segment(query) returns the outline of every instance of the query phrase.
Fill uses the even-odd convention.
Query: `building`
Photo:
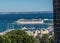
[[[53,0],[54,13],[54,37],[55,43],[60,43],[60,0]]]
[[[44,28],[45,29],[41,29],[41,34],[43,35],[44,34],[48,34],[50,32],[48,30]]]
[[[42,29],[40,30],[31,30],[33,31],[29,30],[25,31],[29,36],[31,36],[35,37],[39,35],[48,34],[49,34],[49,31],[46,29]]]
[[[36,37],[40,32],[39,30],[31,30],[33,31],[27,30],[29,31],[24,31],[30,36]]]

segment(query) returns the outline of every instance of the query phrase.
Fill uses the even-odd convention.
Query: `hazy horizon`
[[[53,12],[53,1],[51,0],[0,0],[0,12],[31,12],[44,11],[49,11]]]

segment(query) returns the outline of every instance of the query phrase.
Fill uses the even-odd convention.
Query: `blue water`
[[[40,19],[41,18],[42,19],[46,18],[51,19],[53,19],[53,13],[28,13],[24,14],[0,14],[0,32],[7,30],[8,28],[8,26],[10,30],[11,29],[13,28],[13,24],[11,23],[13,23],[19,19],[23,18],[26,19],[33,19],[31,18]],[[19,24],[21,25],[15,24],[14,23],[14,28],[17,29],[19,29],[23,27],[32,28],[30,27],[35,27],[35,29],[46,28],[50,25],[42,24],[32,25],[28,24],[30,25],[23,25]],[[9,23],[9,26],[8,25]]]

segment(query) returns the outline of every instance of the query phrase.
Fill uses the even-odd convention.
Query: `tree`
[[[11,31],[4,35],[0,35],[0,43],[54,43],[54,37],[53,36],[49,38],[49,34],[45,34],[41,36],[39,35],[35,38],[32,36],[30,36],[25,32],[21,30],[15,30]]]
[[[11,43],[11,41],[7,35],[3,35],[3,36],[5,39],[5,41],[3,42],[7,43]]]
[[[35,38],[31,36],[30,36],[25,32],[21,30],[14,30],[12,31],[11,31],[6,34],[11,41],[11,43],[35,43]]]
[[[0,43],[5,43],[5,38],[4,37],[0,35]]]
[[[45,34],[41,37],[40,42],[41,43],[49,43],[49,38],[48,40],[49,35]]]
[[[50,37],[49,39],[49,43],[54,43],[54,37]]]

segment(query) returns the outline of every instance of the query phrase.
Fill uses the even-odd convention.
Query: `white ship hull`
[[[25,20],[21,20],[15,21],[19,24],[42,24],[43,22],[43,20],[35,19],[31,20],[27,20],[23,19]]]

